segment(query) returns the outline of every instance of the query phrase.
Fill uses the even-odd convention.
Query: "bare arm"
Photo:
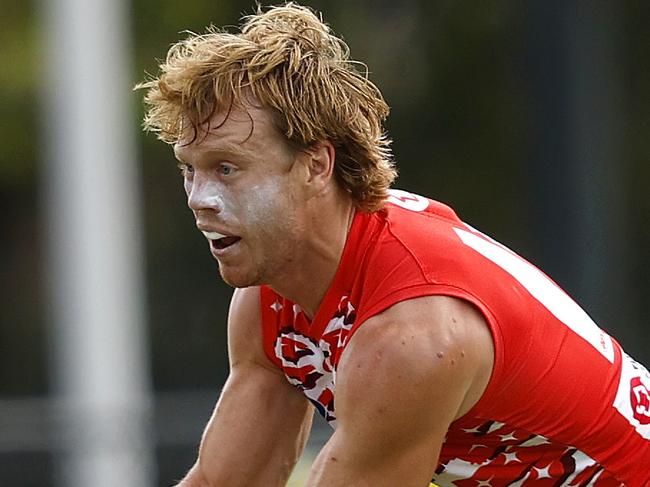
[[[434,474],[442,443],[450,423],[465,413],[478,401],[488,382],[493,360],[491,336],[481,315],[469,304],[453,298],[433,296],[406,301],[367,321],[354,335],[340,362],[337,372],[336,410],[339,426],[316,460],[307,485],[311,487],[347,487],[379,486],[427,487]]]
[[[179,487],[193,487],[284,486],[304,447],[311,425],[313,409],[306,399],[288,383],[284,376],[265,356],[262,346],[259,304],[259,290],[254,287],[235,291],[229,315],[229,338],[230,374],[216,407],[203,435],[197,461]]]

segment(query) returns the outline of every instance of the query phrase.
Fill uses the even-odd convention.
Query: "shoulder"
[[[465,414],[480,398],[489,381],[494,357],[491,334],[482,314],[469,302],[456,298],[444,296],[425,296],[400,302],[367,320],[356,330],[341,358],[337,372],[337,389],[342,388],[350,391],[352,395],[390,395],[394,397],[407,396],[415,391],[422,402],[432,401],[440,404],[452,420]]]
[[[239,288],[234,291],[230,305],[228,320],[228,349],[231,367],[244,363],[255,363],[272,369],[276,368],[267,356],[264,350],[262,335],[261,291],[258,285],[246,288]]]
[[[465,227],[465,223],[457,216],[453,209],[439,202],[418,197],[427,202],[428,206],[424,209],[416,210],[393,204],[386,205],[386,210],[387,234],[396,239],[411,252],[429,254],[443,250],[449,251],[461,243],[455,229]]]
[[[383,223],[381,232],[378,236],[374,245],[374,251],[370,253],[369,266],[373,272],[377,269],[383,274],[393,268],[399,268],[399,273],[390,273],[395,277],[401,277],[404,272],[406,279],[413,273],[430,281],[435,277],[444,277],[455,269],[464,268],[464,262],[467,258],[467,249],[458,235],[458,230],[466,228],[466,224],[462,222],[451,208],[436,201],[415,195],[410,195],[419,206],[410,206],[397,199],[389,199],[387,204],[378,217]],[[410,202],[406,193],[402,192],[404,201]]]
[[[235,289],[232,296],[229,311],[229,323],[235,321],[250,325],[260,322],[261,318],[260,307],[260,287],[256,286]]]
[[[389,192],[385,207],[387,209],[403,209],[412,214],[434,214],[440,217],[453,220],[459,220],[456,212],[449,206],[443,203],[430,198],[406,191],[398,189],[392,188]]]

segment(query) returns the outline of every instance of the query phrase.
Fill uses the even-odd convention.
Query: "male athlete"
[[[395,174],[382,124],[389,110],[377,88],[356,70],[346,47],[311,10],[289,3],[245,18],[239,33],[229,34],[213,29],[203,35],[193,35],[172,47],[158,77],[146,82],[146,127],[174,146],[191,209],[226,282],[235,287],[229,315],[230,375],[202,439],[197,461],[180,485],[186,487],[283,486],[303,449],[315,408],[336,429],[312,466],[308,487],[427,487],[431,481],[440,486],[650,486],[650,375],[543,273],[505,247],[462,222],[448,206],[417,195],[389,189]]]

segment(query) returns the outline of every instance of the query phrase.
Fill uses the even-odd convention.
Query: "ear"
[[[336,153],[334,146],[329,140],[323,140],[315,143],[306,150],[307,159],[306,163],[307,169],[307,184],[311,189],[310,193],[317,194],[329,185],[333,178]]]

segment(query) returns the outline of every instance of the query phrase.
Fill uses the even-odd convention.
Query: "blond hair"
[[[144,120],[145,129],[157,133],[160,139],[171,144],[178,142],[185,127],[190,126],[196,139],[198,130],[216,113],[232,109],[234,103],[243,107],[247,93],[274,112],[276,124],[292,146],[303,150],[319,140],[329,140],[336,149],[335,173],[338,180],[349,193],[358,208],[365,211],[374,211],[381,208],[396,174],[390,150],[390,141],[384,133],[383,123],[390,110],[377,87],[355,68],[362,64],[349,59],[349,49],[312,10],[294,3],[263,10],[258,6],[257,14],[244,17],[240,33],[233,34],[211,27],[203,35],[192,34],[170,47],[166,60],[160,66],[160,75],[137,86],[146,89],[145,102],[147,109]]]

